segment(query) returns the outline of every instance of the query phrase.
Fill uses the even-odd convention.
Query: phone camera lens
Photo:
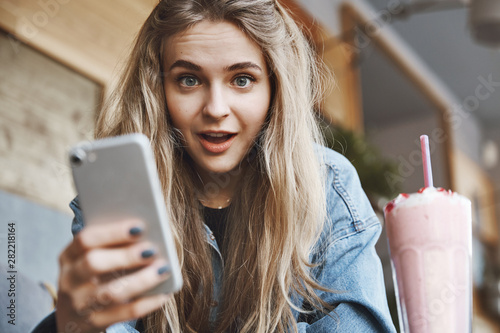
[[[82,150],[75,150],[77,151],[73,151],[70,155],[70,163],[74,166],[78,166],[82,164],[85,158],[85,152]]]

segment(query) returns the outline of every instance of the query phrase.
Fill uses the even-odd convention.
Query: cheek
[[[184,127],[182,125],[183,121],[184,123],[183,119],[182,114],[178,109],[175,104],[176,103],[168,103],[167,101],[167,107],[168,113],[172,123],[173,127],[178,128]]]
[[[246,137],[252,141],[259,133],[261,131],[267,116],[267,112],[259,110],[258,109],[258,113],[254,108],[253,110],[249,110],[249,112],[243,121],[244,121],[245,125]]]
[[[183,126],[182,127],[183,122],[182,119],[176,111],[176,110],[172,108],[167,104],[169,116],[173,127],[177,129],[181,129]]]
[[[193,114],[189,111],[194,109],[194,105],[189,105],[190,103],[182,98],[174,94],[172,95],[166,94],[167,107],[170,118],[172,122],[173,126],[179,129],[183,129],[187,127],[191,124]]]
[[[254,131],[259,132],[262,127],[264,123],[269,112],[270,102],[266,95],[264,98],[260,98],[249,104],[253,106],[249,111],[248,109],[247,118],[247,123]]]

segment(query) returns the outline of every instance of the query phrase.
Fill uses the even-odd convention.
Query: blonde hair
[[[329,307],[316,295],[315,290],[326,290],[311,277],[310,254],[322,230],[325,217],[324,189],[318,158],[314,151],[314,142],[321,142],[313,110],[320,96],[320,67],[304,35],[282,5],[272,0],[162,0],[151,13],[140,31],[125,70],[118,85],[105,105],[97,120],[96,133],[97,138],[134,132],[142,132],[150,138],[161,180],[184,278],[184,285],[181,291],[161,309],[143,318],[147,332],[201,332],[206,331],[285,332],[297,329],[292,310],[307,311],[293,306],[293,299],[300,295],[311,308],[327,312]],[[210,328],[209,317],[213,301],[212,289],[214,283],[211,252],[206,237],[201,210],[195,191],[196,175],[169,119],[162,79],[162,55],[166,38],[205,20],[216,22],[225,21],[235,24],[260,46],[269,66],[272,89],[272,99],[267,121],[247,159],[252,159],[243,172],[241,185],[230,207],[224,256],[224,271],[217,320]]]

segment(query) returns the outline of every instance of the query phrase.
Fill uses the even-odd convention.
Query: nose
[[[216,85],[212,85],[207,90],[207,94],[203,109],[203,115],[207,117],[219,120],[227,117],[230,113],[230,109],[227,98],[225,96],[223,87]]]

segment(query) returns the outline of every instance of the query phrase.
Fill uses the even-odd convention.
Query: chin
[[[218,161],[215,163],[208,163],[204,164],[202,168],[207,172],[211,174],[240,174],[240,167],[239,169],[240,164],[239,162],[229,161],[225,160],[227,161]]]
[[[235,173],[239,173],[237,167],[232,168],[225,165],[226,166],[221,166],[217,167],[215,166],[206,168],[207,171],[211,174],[222,174]]]

